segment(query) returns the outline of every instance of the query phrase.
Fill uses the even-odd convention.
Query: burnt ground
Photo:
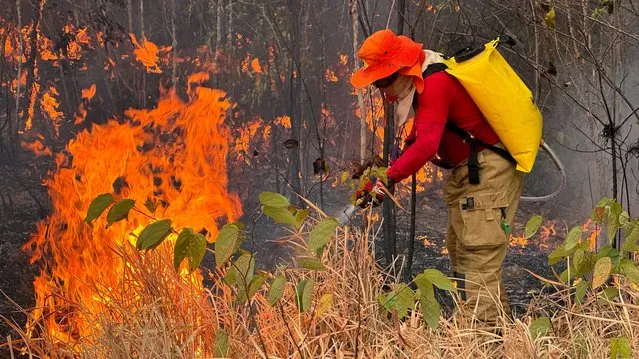
[[[0,165],[0,244],[0,315],[4,320],[0,321],[0,338],[5,338],[12,332],[7,320],[22,326],[26,316],[16,307],[29,308],[34,305],[32,281],[38,266],[28,264],[28,256],[20,249],[35,229],[37,222],[46,216],[50,209],[46,189],[41,183],[50,165],[45,159],[32,158],[26,153],[16,162],[22,165]],[[417,221],[417,235],[413,273],[417,273],[426,268],[436,268],[451,275],[449,257],[440,250],[444,247],[446,224],[446,209],[441,199],[441,189],[436,185],[418,196]],[[540,282],[529,274],[526,269],[545,276],[551,276],[546,259],[549,248],[542,249],[533,242],[524,248],[511,248],[504,265],[504,277],[511,302],[521,314],[533,293],[541,288]],[[282,246],[268,241],[280,235],[268,219],[263,216],[256,221],[252,242],[250,238],[245,243],[256,252],[259,266],[268,267],[285,259],[287,255]],[[515,233],[521,233],[523,225],[533,214],[541,214],[546,218],[557,218],[559,214],[568,212],[558,204],[521,204],[514,227]],[[326,213],[336,215],[348,202],[348,195],[343,191],[328,189],[325,197]],[[404,214],[398,214],[398,248],[400,253],[405,253],[408,246],[407,242],[409,217]],[[249,225],[259,212],[256,198],[245,202],[245,216],[241,219]],[[204,266],[212,264],[211,258],[205,258]],[[425,247],[423,239],[427,240],[432,244]],[[383,248],[380,242],[376,248]],[[0,345],[0,357],[3,352]]]
[[[26,318],[19,308],[29,308],[34,305],[33,290],[32,282],[37,270],[35,265],[28,265],[28,255],[20,248],[35,230],[37,222],[45,217],[49,210],[49,203],[46,188],[41,184],[49,162],[43,159],[34,158],[26,153],[18,154],[18,159],[8,164],[0,164],[0,335],[3,339],[11,333],[9,321],[23,326]]]

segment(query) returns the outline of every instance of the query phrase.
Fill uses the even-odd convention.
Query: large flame
[[[107,192],[114,193],[117,199],[128,197],[136,200],[136,206],[145,211],[142,204],[147,198],[158,205],[154,215],[158,218],[170,218],[175,229],[187,226],[215,238],[219,222],[234,221],[241,213],[239,198],[227,192],[226,160],[230,133],[223,123],[229,103],[224,92],[198,86],[198,77],[189,82],[189,101],[184,101],[172,90],[164,91],[156,108],[149,110],[127,110],[125,121],[110,120],[106,125],[94,125],[90,131],[83,131],[67,145],[69,157],[56,159],[60,168],[45,181],[53,204],[51,216],[39,224],[37,232],[24,247],[32,252],[31,262],[42,263],[42,273],[35,279],[36,307],[29,325],[31,330],[45,330],[49,336],[68,345],[91,342],[92,337],[100,328],[95,319],[102,316],[111,298],[119,298],[118,303],[128,303],[134,311],[142,306],[140,298],[140,283],[131,277],[131,265],[125,253],[138,255],[131,245],[131,231],[139,230],[153,219],[133,211],[127,221],[119,222],[107,229],[103,217],[90,225],[82,222],[89,204],[97,195]],[[176,276],[169,260],[159,260],[153,270],[163,271],[160,277]],[[191,283],[197,292],[202,290],[201,277],[198,272],[183,276],[185,283]],[[159,248],[159,253],[145,253],[142,257],[167,259],[169,245]],[[174,300],[181,300],[180,295],[174,293]],[[109,318],[112,323],[124,318]]]

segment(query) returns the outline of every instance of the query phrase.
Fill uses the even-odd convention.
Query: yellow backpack
[[[527,173],[531,171],[541,142],[542,128],[542,115],[534,102],[532,93],[512,68],[497,50],[499,38],[484,45],[483,49],[479,49],[461,56],[452,57],[444,60],[445,65],[449,68],[444,71],[457,78],[467,91],[509,152],[517,163],[517,170]]]

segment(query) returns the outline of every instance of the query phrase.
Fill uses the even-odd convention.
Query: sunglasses
[[[398,77],[398,73],[396,72],[388,76],[383,78],[375,81],[373,82],[373,86],[378,87],[376,88],[383,89],[389,87]]]

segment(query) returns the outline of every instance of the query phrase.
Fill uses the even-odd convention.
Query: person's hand
[[[382,202],[385,196],[385,192],[387,191],[386,187],[380,179],[376,178],[371,179],[369,178],[365,184],[356,192],[355,197],[355,205],[364,208],[368,207],[369,205],[373,205],[373,207],[379,206]]]

